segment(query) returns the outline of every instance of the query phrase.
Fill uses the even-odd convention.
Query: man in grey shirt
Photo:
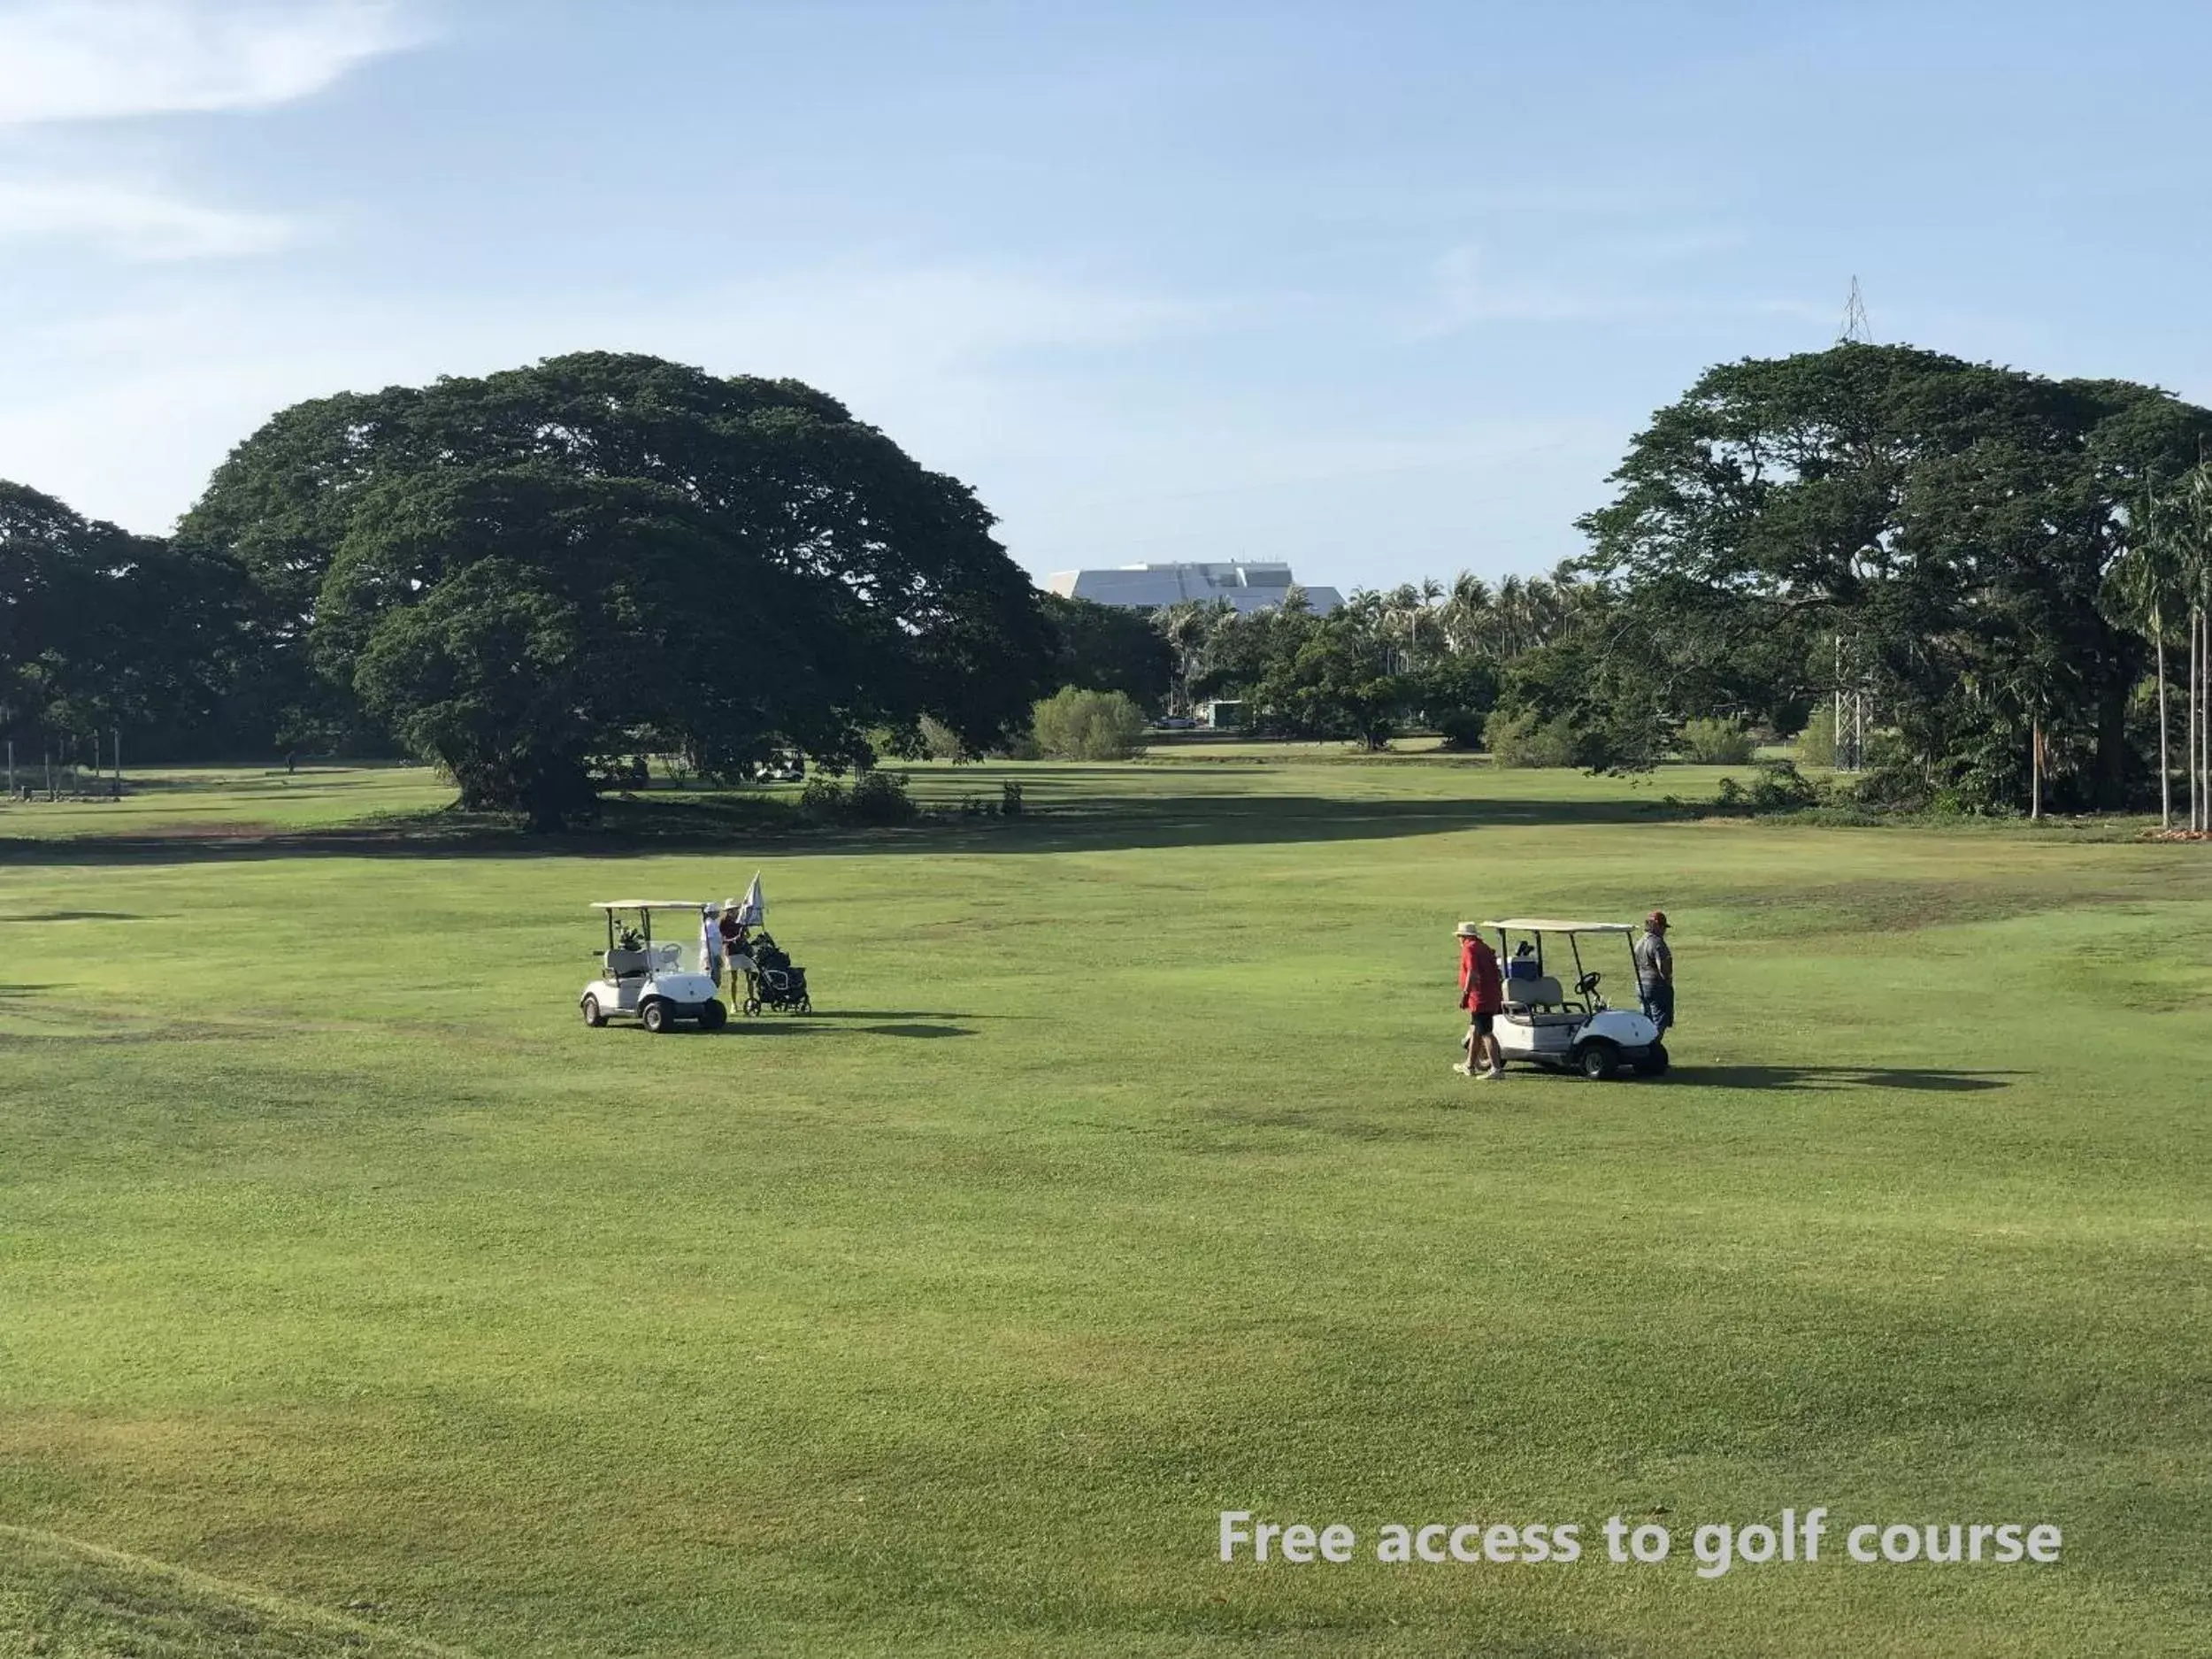
[[[1644,933],[1634,940],[1632,948],[1639,984],[1639,993],[1645,1015],[1651,1019],[1662,1038],[1674,1022],[1674,987],[1672,982],[1672,954],[1666,939],[1669,925],[1665,912],[1655,910],[1647,919]]]

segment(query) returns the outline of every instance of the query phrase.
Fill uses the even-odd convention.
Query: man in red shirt
[[[1456,931],[1461,943],[1460,1006],[1471,1011],[1470,1029],[1463,1041],[1468,1060],[1455,1066],[1456,1071],[1474,1079],[1496,1079],[1505,1075],[1501,1048],[1494,1033],[1494,1018],[1502,1009],[1502,973],[1496,953],[1481,936],[1476,924],[1462,923]],[[1480,1057],[1486,1053],[1486,1066]]]

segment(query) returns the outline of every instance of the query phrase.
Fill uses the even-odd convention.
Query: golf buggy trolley
[[[596,902],[593,907],[605,916],[607,936],[601,976],[585,987],[578,1001],[585,1024],[596,1028],[615,1018],[636,1018],[649,1032],[663,1033],[678,1022],[692,1022],[703,1030],[717,1030],[726,1022],[727,1010],[718,997],[715,981],[703,961],[695,972],[684,966],[684,945],[653,939],[654,917],[679,911],[695,928],[703,909],[697,901],[622,901]]]
[[[1610,1008],[1601,993],[1602,972],[1585,967],[1578,947],[1584,938],[1623,941],[1632,995],[1638,981],[1632,942],[1636,930],[1624,925],[1550,920],[1508,919],[1481,925],[1495,934],[1502,976],[1503,1008],[1493,1028],[1503,1058],[1578,1071],[1586,1079],[1603,1079],[1631,1071],[1642,1075],[1663,1075],[1670,1062],[1658,1029],[1640,1010]],[[1573,976],[1571,995],[1555,975],[1571,968]]]
[[[753,934],[748,945],[749,955],[734,959],[733,971],[745,973],[746,995],[741,1007],[747,1015],[758,1015],[764,1008],[803,1016],[812,1012],[804,968],[796,965],[764,929]]]

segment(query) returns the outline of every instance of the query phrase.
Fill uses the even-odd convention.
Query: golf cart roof
[[[1515,918],[1486,922],[1484,927],[1509,933],[1628,934],[1636,931],[1629,926],[1617,923],[1575,921],[1540,918]]]
[[[595,902],[590,907],[605,911],[631,910],[681,910],[699,913],[704,907],[702,901],[638,900]]]

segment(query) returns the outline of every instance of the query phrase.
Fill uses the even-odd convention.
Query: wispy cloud
[[[0,156],[0,242],[70,242],[131,260],[177,260],[269,254],[296,240],[290,224],[265,213],[209,204],[147,170],[142,141],[129,174],[114,173],[97,130],[103,123],[192,112],[267,108],[312,96],[364,61],[424,39],[419,15],[385,0],[0,0],[0,135],[17,134]]]
[[[1648,311],[1648,303],[1632,297],[1591,291],[1563,284],[1495,276],[1484,250],[1470,245],[1451,249],[1435,262],[1430,296],[1406,329],[1414,339],[1442,336],[1482,325],[1507,322],[1556,323],[1609,319]]]
[[[15,183],[0,178],[0,242],[55,240],[85,242],[131,259],[169,260],[264,254],[283,247],[293,238],[290,227],[280,219],[198,204],[163,192],[111,181],[66,180]]]
[[[1424,342],[1500,324],[1583,324],[1828,314],[1829,309],[1798,301],[1747,297],[1689,281],[1683,268],[1737,253],[1749,244],[1737,231],[1689,231],[1668,234],[1647,234],[1587,239],[1546,252],[1540,274],[1502,273],[1488,248],[1470,244],[1450,248],[1430,265],[1421,297],[1399,313],[1396,331],[1404,338]]]
[[[0,4],[0,125],[103,120],[167,113],[271,107],[313,95],[364,61],[418,42],[424,32],[414,15],[382,0],[294,0],[289,4],[220,4],[214,0],[42,0],[33,4]]]
[[[492,371],[580,349],[636,350],[698,364],[714,373],[796,376],[847,401],[859,418],[884,426],[926,463],[974,476],[1010,451],[1080,452],[1066,431],[1035,432],[1019,388],[1072,359],[1089,361],[1235,324],[1238,312],[1164,292],[1112,288],[1046,270],[946,265],[910,269],[804,268],[653,295],[546,292],[526,299],[450,299],[427,307],[373,293],[290,289],[280,269],[233,286],[64,320],[18,334],[10,377],[0,377],[0,474],[33,478],[83,509],[142,528],[162,529],[196,493],[222,454],[280,408],[303,398]],[[140,440],[128,470],[111,466],[119,432]]]

